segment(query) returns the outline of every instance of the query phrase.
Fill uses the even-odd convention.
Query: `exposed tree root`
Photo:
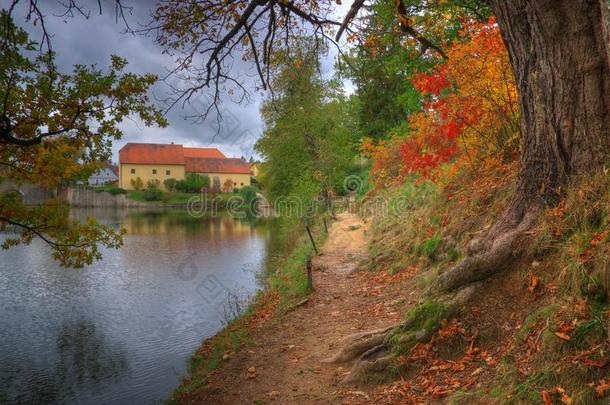
[[[529,210],[515,226],[509,229],[499,224],[491,230],[485,241],[472,243],[472,253],[452,268],[439,276],[437,288],[439,292],[446,292],[454,290],[470,283],[483,280],[494,274],[507,268],[521,252],[516,243],[525,231],[529,230],[537,220],[538,210]]]
[[[434,332],[439,328],[441,319],[455,315],[471,298],[477,290],[480,284],[476,283],[454,292],[438,297],[433,301],[423,302],[412,310],[403,323],[385,328],[351,335],[344,339],[344,345],[336,355],[324,362],[337,363],[346,362],[357,359],[350,372],[342,381],[346,384],[373,379],[377,380],[386,377],[393,360],[393,351],[408,350],[417,343],[429,340]]]
[[[379,380],[387,376],[387,372],[392,364],[393,358],[385,345],[379,345],[364,353],[352,368],[347,376],[343,379],[342,383],[347,384],[374,379]]]
[[[341,363],[353,360],[360,356],[364,353],[380,345],[384,344],[389,332],[400,325],[392,325],[385,328],[354,334],[346,337],[343,341],[343,345],[340,351],[333,357],[323,361],[326,363]]]
[[[407,353],[418,343],[428,341],[440,326],[440,320],[456,315],[473,296],[480,286],[480,281],[504,269],[521,253],[517,242],[524,232],[532,227],[538,217],[538,209],[516,211],[508,209],[504,216],[490,231],[484,241],[474,241],[471,245],[472,253],[453,268],[439,276],[435,297],[423,302],[411,309],[403,323],[383,329],[352,335],[345,339],[345,345],[329,362],[345,362],[358,358],[342,383],[351,383],[373,379],[378,380],[388,375],[395,354]]]
[[[440,275],[432,298],[422,302],[410,310],[404,322],[386,328],[356,334],[347,337],[341,350],[333,357],[325,362],[338,363],[356,360],[350,372],[342,382],[351,383],[373,379],[378,380],[388,376],[395,355],[409,353],[412,347],[421,342],[427,342],[438,329],[442,320],[456,315],[473,296],[481,285],[480,281],[485,279],[495,273],[504,270],[521,252],[521,248],[517,242],[522,235],[533,226],[538,216],[538,209],[517,209],[517,200],[513,200],[512,209],[508,208],[503,216],[489,232],[485,239],[471,243],[469,256],[447,272]]]

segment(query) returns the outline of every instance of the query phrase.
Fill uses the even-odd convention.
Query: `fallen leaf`
[[[567,395],[566,391],[560,386],[557,386],[555,389],[560,395],[561,402],[567,405],[571,404],[572,402],[571,397]]]
[[[603,368],[610,363],[610,358],[606,357],[602,359],[597,361],[589,358],[585,358],[582,362],[582,364],[589,367],[602,368]]]
[[[542,390],[541,393],[541,395],[545,405],[554,405],[552,400],[551,395],[548,391],[544,390]]]
[[[478,375],[479,374],[483,372],[483,368],[478,368],[472,372],[471,375],[472,376]]]
[[[600,382],[595,388],[596,393],[598,397],[602,397],[605,396],[610,389],[610,379],[606,380],[601,380]]]
[[[540,278],[537,276],[531,273],[530,274],[530,284],[528,288],[528,291],[532,294],[534,293],[540,284]]]
[[[567,341],[571,340],[571,337],[565,333],[561,332],[555,332],[555,335],[560,338]]]

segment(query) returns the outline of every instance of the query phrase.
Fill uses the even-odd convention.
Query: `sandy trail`
[[[370,272],[352,272],[367,254],[367,225],[353,213],[341,213],[332,225],[327,239],[321,250],[322,254],[314,258],[314,292],[307,303],[289,313],[278,323],[270,324],[252,332],[255,344],[243,348],[228,360],[211,376],[210,383],[201,393],[198,403],[215,404],[310,404],[343,403],[346,398],[342,395],[350,389],[339,384],[351,365],[326,364],[321,361],[329,358],[337,351],[343,337],[354,333],[387,326],[396,322],[399,316],[395,309],[388,306],[387,294],[383,294],[383,287],[372,282]],[[249,367],[256,367],[256,376],[252,379],[248,372]]]

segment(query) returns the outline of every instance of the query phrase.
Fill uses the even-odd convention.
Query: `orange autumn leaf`
[[[518,115],[517,92],[507,53],[494,18],[484,23],[468,21],[460,33],[466,40],[457,42],[447,48],[448,59],[446,63],[431,70],[413,76],[412,83],[422,94],[424,100],[423,111],[410,115],[408,120],[411,131],[401,146],[402,166],[401,175],[419,173],[431,178],[433,171],[460,154],[478,150],[516,150],[518,142]],[[504,133],[502,139],[492,139],[486,134]]]
[[[562,387],[558,385],[558,386],[555,387],[555,391],[560,394],[560,398],[561,402],[567,405],[571,404],[572,403],[572,399],[571,398]]]
[[[571,337],[565,333],[561,332],[555,332],[555,335],[560,338],[567,341],[571,340]]]
[[[592,247],[596,247],[598,245],[605,239],[608,234],[608,230],[594,234],[592,240],[591,238],[590,244]]]
[[[603,368],[609,364],[610,362],[610,358],[606,357],[602,358],[604,359],[598,360],[594,360],[589,358],[585,358],[582,362],[582,364],[588,367]]]
[[[599,384],[596,386],[595,390],[596,394],[598,397],[602,397],[606,395],[610,389],[610,379],[606,379],[608,380],[601,380]]]
[[[554,405],[553,400],[552,402],[551,394],[547,391],[546,390],[542,390],[541,393],[542,398],[544,402],[544,405]]]
[[[528,288],[529,293],[533,294],[536,290],[540,284],[540,278],[535,275],[532,273],[530,273],[530,284]]]

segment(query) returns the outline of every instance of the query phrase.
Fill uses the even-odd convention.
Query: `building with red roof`
[[[183,147],[183,153],[185,158],[227,158],[221,151],[216,148],[205,148],[187,147]]]
[[[156,183],[163,188],[164,181],[171,178],[178,180],[184,179],[188,173],[195,173],[209,176],[211,186],[218,190],[230,188],[238,188],[250,184],[251,172],[249,164],[244,159],[228,158],[217,148],[202,148],[186,147],[176,144],[127,143],[119,152],[119,186],[125,189],[133,189],[138,183],[144,186],[150,182]]]

